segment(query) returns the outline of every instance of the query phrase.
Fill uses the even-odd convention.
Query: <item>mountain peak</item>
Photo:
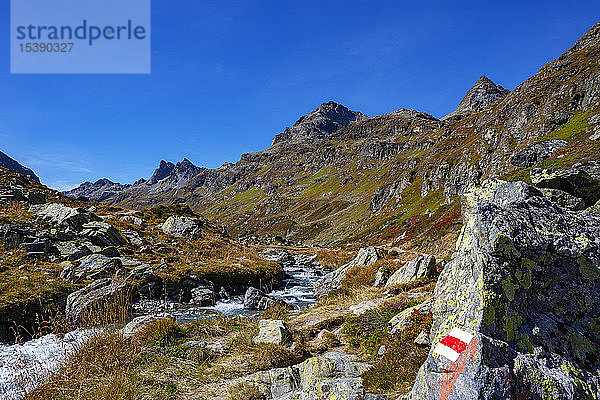
[[[484,75],[481,75],[478,80],[474,86],[481,85],[491,84],[494,85],[494,82]]]
[[[204,168],[198,167],[186,158],[185,157],[182,161],[175,164],[162,160],[152,176],[149,180],[145,182],[148,185],[153,185],[158,183],[161,181],[165,181],[169,186],[178,187],[185,183],[192,177],[204,170]]]
[[[275,136],[273,140],[272,145],[284,142],[288,143],[292,142],[296,143],[301,142],[313,142],[325,139],[342,127],[367,118],[367,116],[359,112],[353,111],[342,105],[333,101],[329,101],[321,104],[316,110],[303,116],[291,127],[286,128],[285,131]]]
[[[158,167],[155,171],[151,178],[146,182],[149,184],[154,184],[170,175],[173,170],[175,166],[172,162],[166,162],[165,160],[161,160]]]
[[[482,75],[472,87],[468,91],[455,111],[442,118],[444,120],[455,118],[461,119],[460,118],[468,114],[479,111],[486,108],[495,102],[507,95],[510,91],[495,83],[485,75]]]

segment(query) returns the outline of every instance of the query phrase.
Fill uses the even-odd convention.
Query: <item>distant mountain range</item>
[[[230,233],[244,235],[279,235],[291,239],[322,243],[340,243],[354,238],[393,237],[399,227],[406,227],[425,217],[441,223],[457,218],[458,198],[465,190],[492,176],[510,180],[529,180],[529,169],[536,167],[568,167],[576,162],[600,158],[600,24],[597,24],[558,59],[543,66],[536,74],[510,92],[483,75],[466,94],[455,111],[441,120],[422,112],[402,109],[382,116],[370,117],[333,102],[323,104],[274,137],[271,148],[257,153],[244,154],[238,162],[225,164],[216,170],[197,167],[187,160],[174,164],[163,161],[150,179],[124,185],[103,180],[94,183],[86,182],[66,195],[137,209],[159,204],[186,203],[204,216],[227,226]]]

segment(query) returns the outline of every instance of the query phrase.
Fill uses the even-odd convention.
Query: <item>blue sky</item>
[[[214,167],[239,160],[241,154],[269,148],[272,137],[326,100],[333,100],[372,116],[403,108],[417,109],[440,117],[453,110],[471,85],[483,74],[510,90],[538,71],[542,65],[563,53],[600,18],[600,1],[474,1],[470,2],[358,1],[247,1],[152,0],[152,73],[148,75],[10,75],[9,29],[0,29],[0,150],[35,170],[45,184],[61,190],[104,177],[123,183],[150,176],[161,159],[176,162],[186,157],[199,166]],[[9,3],[4,0],[0,6],[0,20],[9,27]]]

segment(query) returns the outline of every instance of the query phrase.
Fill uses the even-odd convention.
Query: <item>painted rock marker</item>
[[[453,328],[449,334],[440,341],[436,346],[433,353],[441,355],[453,362],[457,360],[462,352],[466,350],[473,338],[473,335],[466,332],[458,328]]]

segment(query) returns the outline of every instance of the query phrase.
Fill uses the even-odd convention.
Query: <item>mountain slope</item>
[[[26,176],[30,176],[33,180],[39,183],[40,179],[35,174],[32,170],[23,166],[15,160],[10,157],[4,153],[0,151],[0,166],[21,174]]]
[[[543,66],[538,73],[508,93],[483,76],[466,95],[457,111],[466,112],[461,118],[438,119],[419,111],[403,110],[372,118],[356,113],[349,114],[339,105],[327,103],[275,138],[271,148],[262,152],[243,155],[236,164],[227,164],[216,170],[202,169],[184,185],[154,190],[135,185],[105,200],[107,203],[139,208],[154,204],[185,202],[204,215],[226,225],[234,235],[280,235],[290,239],[321,243],[394,240],[398,243],[417,238],[422,233],[433,239],[452,235],[460,216],[459,196],[485,178],[499,176],[509,180],[528,179],[531,167],[567,167],[578,161],[600,158],[600,114],[600,24],[597,24],[569,50],[556,60]],[[563,140],[565,145],[534,158],[535,163],[520,170],[509,161],[515,153],[527,151],[555,139]]]

